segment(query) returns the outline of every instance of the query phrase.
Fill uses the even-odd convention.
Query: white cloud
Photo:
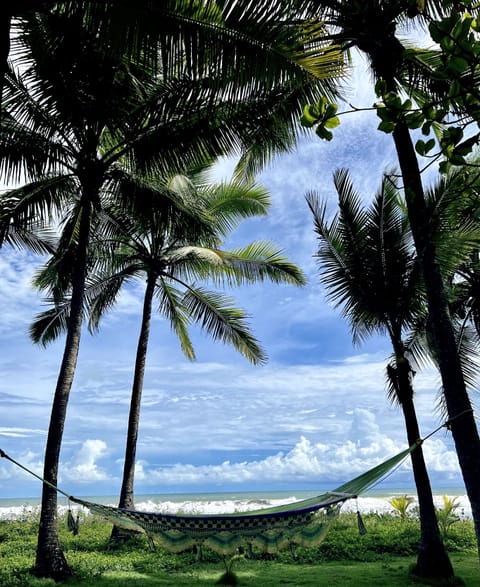
[[[341,444],[314,443],[303,435],[292,449],[285,453],[279,452],[261,460],[234,462],[228,460],[216,465],[207,465],[177,464],[159,469],[149,468],[142,462],[141,475],[143,485],[160,487],[182,485],[186,486],[205,485],[220,486],[224,485],[267,484],[278,482],[294,485],[303,482],[317,485],[320,489],[322,485],[341,484],[375,466],[405,448],[386,436],[378,434],[376,438],[367,445],[363,439],[361,443],[348,440]],[[425,450],[428,463],[432,471],[455,476],[459,471],[452,451],[448,451],[441,440],[437,440],[434,445]],[[403,471],[408,471],[410,467],[407,460]],[[405,475],[399,477],[405,479]]]
[[[15,438],[27,438],[33,435],[43,435],[45,430],[22,428],[16,428],[0,427],[0,436],[3,436]]]
[[[97,481],[106,481],[110,476],[99,466],[97,462],[108,454],[106,441],[95,439],[88,439],[82,445],[79,451],[70,462],[64,463],[61,469],[61,479],[67,481],[75,481],[78,483],[89,483]]]

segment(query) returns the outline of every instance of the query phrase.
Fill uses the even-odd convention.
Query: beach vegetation
[[[437,517],[440,529],[445,540],[448,536],[451,526],[459,522],[460,518],[457,511],[460,506],[458,502],[458,496],[448,497],[450,496],[442,495],[443,507],[437,509]]]
[[[395,496],[390,499],[389,502],[393,509],[395,514],[399,516],[401,520],[406,520],[409,514],[409,508],[414,504],[415,500],[413,497],[405,495]]]
[[[269,557],[254,552],[253,559],[235,555],[227,562],[233,569],[239,586],[276,587],[289,584],[296,587],[315,587],[319,585],[366,586],[399,587],[409,585],[459,585],[474,586],[478,571],[475,536],[472,519],[461,520],[451,528],[447,544],[457,573],[449,582],[425,582],[411,575],[418,544],[419,528],[418,521],[410,518],[403,522],[392,514],[363,513],[367,534],[359,535],[355,513],[345,513],[340,515],[320,546],[312,548],[298,548],[294,559],[288,549]],[[110,540],[111,526],[94,516],[82,514],[79,535],[69,533],[66,514],[59,517],[59,532],[61,543],[74,574],[66,583],[69,587],[121,587],[180,586],[213,586],[222,576],[225,567],[222,557],[205,549],[202,563],[198,562],[193,551],[176,554],[169,553],[160,548],[152,552],[145,536],[137,536],[126,542],[112,544]],[[32,514],[22,520],[0,520],[0,587],[52,587],[56,584],[52,579],[35,577],[31,573],[34,557],[39,518],[38,514]]]

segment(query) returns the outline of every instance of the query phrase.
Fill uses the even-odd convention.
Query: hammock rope
[[[312,498],[278,506],[252,511],[223,514],[188,515],[144,512],[94,503],[70,495],[16,461],[0,449],[0,455],[75,503],[106,519],[121,528],[145,533],[151,543],[153,539],[170,552],[179,552],[195,546],[200,550],[205,546],[222,555],[234,554],[240,547],[247,547],[250,552],[255,547],[265,553],[272,554],[288,546],[293,549],[297,546],[315,546],[321,542],[338,514],[343,503],[366,491],[399,467],[411,452],[443,427],[449,427],[453,417],[424,438],[419,440],[406,449],[335,489]],[[359,520],[359,530],[364,533],[363,521]]]

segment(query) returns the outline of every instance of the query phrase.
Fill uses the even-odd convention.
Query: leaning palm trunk
[[[432,325],[434,350],[441,376],[445,401],[451,423],[451,428],[467,493],[471,504],[476,533],[478,549],[480,553],[480,440],[460,361],[453,327],[449,313],[443,280],[437,260],[434,240],[431,236],[431,228],[417,159],[409,131],[405,123],[399,122],[395,128],[393,136],[404,183],[408,214],[416,249],[421,262]]]
[[[153,297],[155,288],[155,277],[149,276],[147,280],[147,285],[144,298],[142,321],[137,349],[129,415],[123,477],[118,507],[130,509],[134,509],[134,481],[136,450],[140,415],[140,411],[144,377],[147,351],[150,329]],[[124,535],[118,527],[114,526],[111,537],[117,539]]]
[[[417,561],[414,571],[419,577],[441,578],[446,579],[454,576],[454,570],[442,540],[437,521],[431,486],[421,444],[411,454],[412,467],[418,498],[421,537]],[[401,405],[404,417],[408,441],[410,446],[418,442],[421,437],[413,400],[414,392],[411,383],[411,369],[407,359],[401,351],[396,357],[396,366],[397,398]]]
[[[91,214],[91,206],[86,206],[81,218],[77,262],[75,266],[72,282],[72,293],[71,308],[65,347],[53,402],[45,453],[44,470],[43,478],[54,486],[57,486],[59,459],[69,396],[73,381],[79,349],[83,316],[83,304]],[[57,522],[57,493],[50,485],[43,484],[39,530],[34,573],[38,576],[52,578],[58,581],[65,579],[73,573],[64,556],[59,542]]]

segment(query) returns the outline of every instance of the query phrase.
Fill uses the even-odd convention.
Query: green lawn
[[[430,583],[413,579],[409,571],[415,562],[416,545],[418,540],[418,521],[411,519],[404,521],[388,516],[369,515],[364,518],[369,532],[364,536],[359,536],[354,515],[343,513],[320,547],[309,549],[299,549],[297,559],[293,560],[288,552],[282,552],[269,561],[260,556],[254,560],[241,559],[234,565],[239,587],[320,587],[375,587],[426,586]],[[223,561],[212,553],[205,553],[206,560],[197,563],[192,552],[174,555],[159,549],[154,553],[149,550],[146,540],[139,538],[118,547],[112,547],[109,543],[110,526],[93,518],[86,518],[77,537],[67,533],[64,520],[61,521],[60,532],[65,554],[76,575],[65,584],[69,587],[93,587],[214,586],[224,571]],[[34,561],[38,521],[27,515],[23,521],[0,521],[0,587],[54,587],[53,580],[37,579],[30,572]],[[472,521],[455,523],[450,529],[446,541],[458,580],[456,584],[472,587],[480,587],[480,568]]]
[[[239,587],[279,587],[283,586],[300,587],[316,587],[320,586],[331,587],[404,587],[410,585],[418,587],[426,586],[431,584],[410,578],[408,572],[415,559],[410,557],[393,558],[388,562],[331,562],[303,565],[295,565],[270,561],[244,561],[239,564],[236,571]],[[213,586],[222,574],[222,566],[210,564],[194,564],[187,568],[169,572],[115,571],[107,571],[90,582],[86,579],[73,579],[67,583],[72,587],[139,587],[174,586],[182,587],[193,586]],[[478,559],[473,555],[457,555],[452,557],[456,572],[466,586],[476,587],[480,586],[480,568]],[[49,583],[35,582],[39,586]]]

